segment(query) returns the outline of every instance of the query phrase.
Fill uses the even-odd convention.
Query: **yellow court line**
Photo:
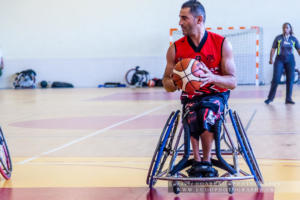
[[[14,169],[12,179],[4,184],[3,180],[0,181],[3,187],[15,188],[34,187],[146,187],[145,181],[151,157],[114,157],[110,158],[96,157],[41,157],[27,164],[21,165],[17,164],[19,160],[27,159],[23,157],[18,157],[13,159]],[[297,193],[300,183],[300,161],[286,160],[273,160],[263,159],[258,161],[265,180],[265,186],[273,186],[277,192],[284,193],[288,192]],[[158,181],[157,186],[167,186],[167,182],[162,181]],[[247,170],[247,166],[241,162],[240,168]]]

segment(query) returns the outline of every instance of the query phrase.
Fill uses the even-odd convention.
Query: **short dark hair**
[[[290,35],[291,35],[295,34],[293,33],[293,29],[290,23],[288,22],[287,22],[283,24],[282,28],[287,25],[289,25],[290,29]]]
[[[195,17],[202,15],[203,16],[203,20],[205,23],[206,17],[204,6],[198,1],[196,0],[189,0],[183,4],[181,8],[181,9],[186,8],[190,8],[190,10],[191,14]]]

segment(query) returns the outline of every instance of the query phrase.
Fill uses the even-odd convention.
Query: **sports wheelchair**
[[[193,159],[188,159],[192,153],[190,150],[190,139],[189,128],[183,113],[182,125],[178,132],[177,129],[180,119],[180,112],[179,110],[172,112],[167,120],[159,139],[149,168],[146,182],[151,190],[158,180],[165,180],[172,184],[171,187],[174,193],[180,193],[180,183],[191,185],[198,183],[218,183],[216,184],[226,183],[228,193],[234,193],[234,186],[233,181],[241,180],[254,179],[259,191],[264,182],[262,174],[260,170],[251,146],[244,127],[240,118],[236,111],[232,111],[227,105],[221,117],[222,129],[218,134],[214,134],[215,144],[215,149],[211,150],[212,157],[216,156],[217,159],[212,158],[212,165],[225,171],[225,173],[218,177],[188,177],[186,173],[182,171],[192,164]],[[245,172],[239,168],[239,156],[241,154],[249,169],[250,173]],[[231,165],[223,159],[223,156],[232,156],[233,160]],[[181,155],[182,157],[181,161],[176,162]],[[165,165],[167,160],[169,161],[169,166]],[[203,155],[202,150],[199,150],[200,155]],[[182,136],[185,136],[182,143]],[[173,146],[173,142],[176,137],[175,143]]]
[[[8,180],[10,179],[12,171],[12,164],[10,155],[6,141],[3,133],[1,127],[0,128],[0,172],[5,179]]]

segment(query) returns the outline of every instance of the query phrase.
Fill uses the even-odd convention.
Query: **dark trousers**
[[[285,69],[286,75],[286,101],[290,101],[292,100],[292,96],[293,84],[295,72],[295,61],[294,56],[288,56],[290,57],[284,59],[279,56],[277,56],[274,63],[274,67],[273,76],[271,84],[270,93],[269,91],[268,99],[272,101],[274,98],[276,93],[277,87],[280,81],[283,71],[283,69]]]

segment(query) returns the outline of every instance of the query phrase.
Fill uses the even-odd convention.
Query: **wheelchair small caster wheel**
[[[179,194],[180,192],[180,187],[178,185],[174,185],[173,187],[173,191],[175,194]]]
[[[180,188],[177,182],[176,181],[172,183],[172,187],[173,191],[175,194],[179,194],[180,192]]]
[[[227,189],[229,194],[233,194],[234,192],[234,187],[232,181],[228,181],[227,184]]]

